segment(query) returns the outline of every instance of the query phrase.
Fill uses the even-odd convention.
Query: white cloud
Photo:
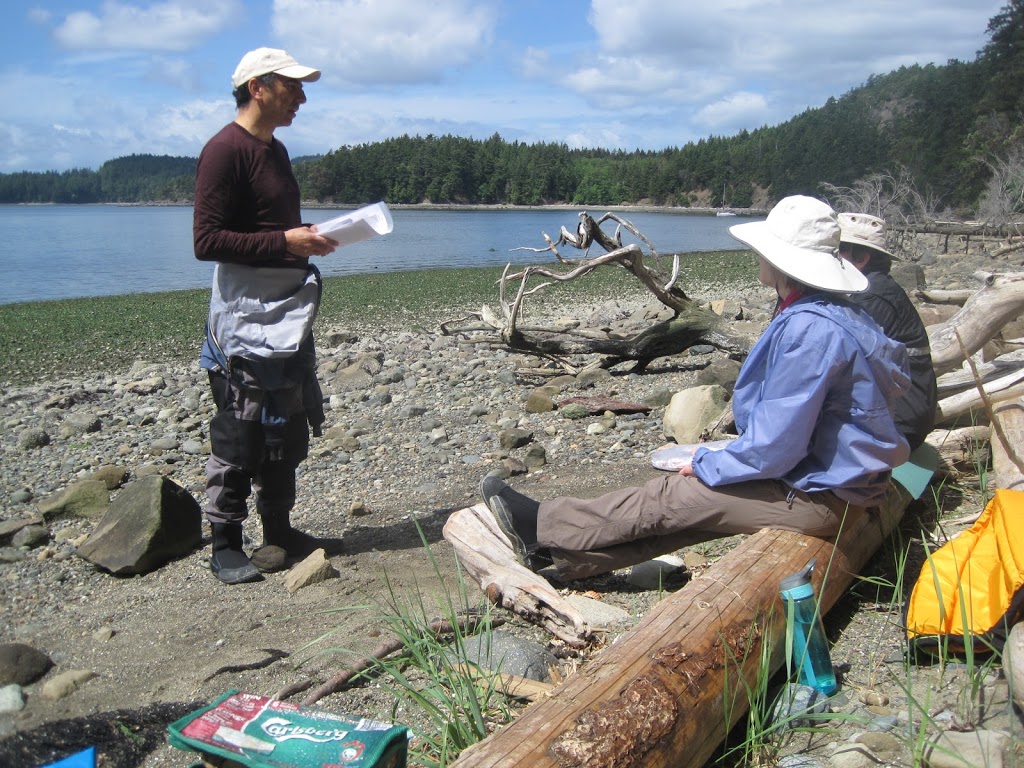
[[[709,104],[698,111],[693,119],[694,123],[720,135],[734,133],[738,127],[762,124],[767,119],[768,101],[763,94],[743,92],[738,92],[718,101]]]
[[[324,72],[326,78],[364,85],[431,83],[440,81],[448,69],[469,66],[485,51],[492,40],[498,14],[492,2],[471,2],[467,0],[432,0],[427,6],[416,0],[274,0],[272,28],[290,50],[299,51]]]
[[[147,7],[110,0],[102,4],[99,15],[86,11],[79,11],[69,14],[53,32],[54,39],[64,48],[73,50],[88,49],[149,50],[182,51],[190,49],[196,42],[225,28],[242,10],[237,0],[188,1],[155,3]]]
[[[767,114],[767,107],[781,115],[820,104],[830,95],[838,96],[865,81],[868,76],[916,63],[944,63],[949,58],[974,59],[979,32],[1000,6],[998,0],[908,0],[895,13],[890,0],[863,0],[855,10],[808,0],[720,0],[714,3],[665,3],[661,0],[593,0],[588,19],[597,34],[599,52],[588,56],[562,82],[598,106],[625,108],[632,92],[637,109],[646,101],[689,103],[713,100],[703,109],[703,121],[727,123],[727,113]],[[760,83],[764,91],[762,105],[754,105],[749,98]],[[744,97],[733,93],[742,83],[747,92]]]
[[[532,46],[528,46],[522,55],[520,63],[522,74],[526,77],[532,79],[544,79],[552,77],[554,64],[552,57],[548,51],[536,48]]]

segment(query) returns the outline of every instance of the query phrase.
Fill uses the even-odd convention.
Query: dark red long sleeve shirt
[[[194,210],[194,248],[196,259],[261,266],[295,266],[307,260],[287,253],[284,231],[301,225],[300,194],[286,148],[276,138],[268,145],[233,121],[212,137],[201,152],[197,165]]]

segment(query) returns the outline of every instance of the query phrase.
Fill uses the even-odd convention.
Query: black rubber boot
[[[307,557],[319,548],[324,548],[328,554],[333,554],[337,548],[333,540],[327,539],[323,540],[293,528],[290,522],[289,513],[275,513],[259,512],[263,528],[263,546],[253,553],[252,561],[262,572],[271,572],[283,570],[293,564]]]
[[[212,553],[210,564],[211,571],[217,579],[226,584],[239,584],[260,581],[263,577],[242,549],[242,526],[237,524],[212,523],[213,534]]]

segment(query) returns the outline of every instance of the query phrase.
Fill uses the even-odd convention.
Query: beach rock
[[[50,436],[43,428],[31,428],[23,430],[19,435],[18,440],[19,447],[24,451],[34,450],[49,445],[50,441]]]
[[[483,633],[464,639],[462,645],[465,652],[465,661],[483,668],[506,674],[544,682],[550,679],[550,668],[558,665],[556,657],[543,646],[529,639],[521,638],[499,629],[487,635]],[[453,660],[461,663],[463,659],[450,654]]]
[[[12,538],[11,542],[13,546],[31,549],[44,545],[50,540],[50,533],[49,529],[41,525],[28,525],[17,532]]]
[[[670,555],[666,555],[632,566],[626,580],[631,585],[644,589],[661,589],[667,580],[684,569],[684,564],[681,558]]]
[[[963,766],[984,766],[988,768],[1001,768],[1005,763],[1004,754],[1011,743],[1008,734],[994,731],[978,730],[965,732],[948,731],[940,732],[925,746],[924,755],[925,765],[929,768],[963,768]]]
[[[109,507],[110,499],[106,484],[102,480],[88,479],[70,484],[63,492],[46,498],[39,503],[39,510],[46,521],[69,517],[92,519],[98,518],[105,514]]]
[[[720,418],[728,407],[726,389],[717,385],[704,385],[683,390],[675,395],[667,408],[663,417],[663,431],[665,436],[680,444],[689,444],[698,442],[703,432]]]
[[[70,670],[57,675],[44,683],[42,690],[42,698],[53,701],[67,697],[87,682],[95,677],[95,673],[88,670]]]
[[[720,358],[713,361],[697,374],[697,382],[701,385],[720,385],[731,397],[742,363],[731,358]]]
[[[128,468],[123,466],[109,465],[104,465],[97,469],[92,475],[91,479],[98,480],[104,483],[107,489],[111,491],[118,489],[125,483],[129,474]]]
[[[0,542],[4,542],[12,537],[24,528],[33,525],[38,525],[43,522],[41,518],[35,517],[31,518],[26,518],[11,520],[0,521]]]
[[[318,549],[290,570],[285,577],[285,586],[289,593],[294,593],[301,589],[339,576],[337,571],[326,557],[325,549]]]
[[[124,385],[124,391],[138,395],[150,395],[160,391],[166,387],[166,382],[162,376],[157,375],[130,382]]]
[[[24,709],[25,703],[24,697],[21,686],[15,684],[11,684],[0,687],[0,714],[18,712]]]
[[[499,435],[499,445],[503,451],[510,451],[527,445],[533,440],[534,434],[528,430],[518,429],[508,429],[502,431]]]
[[[47,655],[24,643],[7,643],[0,645],[0,685],[14,684],[23,685],[30,685],[42,677],[54,664]]]
[[[535,414],[549,412],[555,409],[555,405],[551,394],[537,390],[533,390],[529,395],[524,406],[525,413]]]
[[[194,498],[174,482],[162,476],[154,475],[137,480],[121,491],[86,542],[78,550],[79,555],[90,562],[116,575],[126,575],[144,573],[154,570],[173,558],[183,556],[197,549],[202,541],[201,510]]]

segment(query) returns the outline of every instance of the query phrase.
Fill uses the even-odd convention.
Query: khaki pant
[[[651,480],[643,486],[617,490],[589,500],[564,497],[540,503],[538,521],[538,546],[549,548],[560,578],[578,579],[626,567],[703,541],[739,534],[750,534],[765,528],[789,530],[829,539],[838,533],[846,510],[864,513],[864,508],[850,506],[830,492],[806,493],[794,490],[780,481],[751,481],[712,489],[693,477],[669,475]]]

